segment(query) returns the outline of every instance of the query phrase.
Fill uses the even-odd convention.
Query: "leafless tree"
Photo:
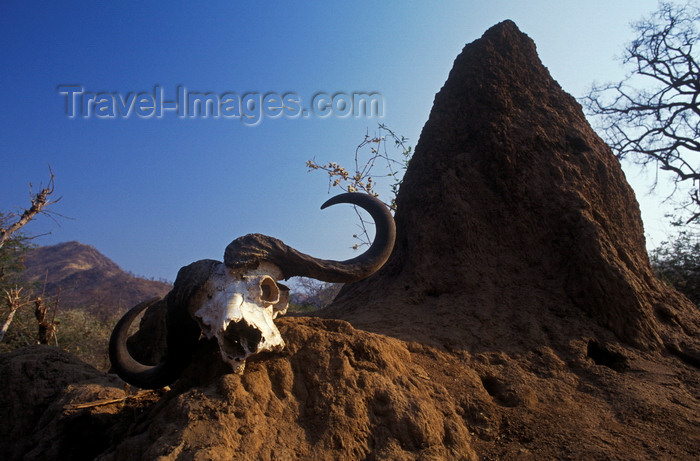
[[[48,344],[54,334],[56,322],[46,319],[46,309],[40,297],[33,299],[31,295],[21,292],[25,289],[15,281],[8,282],[5,263],[10,263],[11,266],[18,266],[17,248],[26,248],[25,240],[29,238],[23,236],[19,237],[18,231],[38,215],[42,213],[47,213],[47,207],[59,201],[60,197],[52,201],[51,196],[54,192],[54,175],[49,166],[50,179],[47,186],[42,188],[37,194],[30,192],[30,207],[26,209],[20,214],[0,214],[3,219],[0,220],[0,250],[6,254],[0,254],[0,282],[2,282],[4,295],[2,299],[7,308],[7,314],[4,321],[0,327],[0,342],[2,342],[18,310],[33,303],[36,304],[35,314],[39,325],[39,339],[41,343]],[[57,300],[53,312],[54,319],[58,304]],[[8,247],[2,248],[9,242]]]
[[[0,229],[0,249],[8,239],[15,233],[33,219],[37,215],[41,213],[45,213],[47,207],[59,201],[61,197],[52,201],[50,197],[54,192],[54,175],[49,167],[50,178],[47,186],[43,188],[36,194],[30,192],[30,198],[31,206],[23,211],[22,215],[16,215],[17,219],[8,226]]]
[[[333,301],[344,284],[323,282],[314,279],[303,277],[297,277],[295,285],[294,302],[297,303],[315,306],[316,309],[320,309],[328,305]]]
[[[375,189],[377,184],[374,178],[388,178],[392,181],[390,185],[392,195],[389,200],[382,199],[387,206],[392,212],[396,212],[396,198],[406,170],[413,154],[412,147],[407,145],[408,139],[398,135],[384,124],[379,124],[377,133],[371,136],[368,131],[361,143],[355,148],[353,173],[336,162],[330,162],[323,164],[317,163],[315,159],[307,160],[306,165],[309,171],[325,171],[328,175],[328,192],[333,187],[337,187],[345,192],[363,192],[379,198],[379,194]],[[352,235],[358,242],[352,247],[356,250],[363,246],[369,246],[372,240],[367,230],[367,225],[372,223],[364,218],[357,207],[354,207],[359,220],[359,232]],[[392,152],[387,148],[390,143],[401,153]],[[365,160],[365,148],[370,150]],[[379,170],[374,170],[379,161]]]
[[[700,72],[697,46],[700,38],[700,9],[693,1],[683,5],[660,3],[659,9],[648,18],[632,25],[638,37],[626,47],[622,62],[633,69],[622,81],[593,87],[583,101],[589,115],[598,116],[603,137],[619,158],[627,158],[646,166],[653,166],[673,173],[676,186],[686,183],[690,188],[689,197],[680,201],[690,215],[688,222],[700,220],[700,78]]]

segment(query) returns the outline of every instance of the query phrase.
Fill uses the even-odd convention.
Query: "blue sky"
[[[277,237],[296,248],[319,257],[342,259],[352,257],[353,212],[342,204],[320,212],[319,205],[328,198],[326,178],[320,173],[308,173],[304,162],[310,158],[350,165],[356,145],[381,122],[416,143],[434,100],[462,47],[502,20],[511,19],[536,42],[541,60],[566,91],[579,98],[596,81],[618,80],[625,73],[616,58],[633,35],[628,25],[657,8],[657,1],[635,0],[571,2],[490,0],[463,2],[343,2],[256,2],[222,1],[196,5],[190,2],[60,2],[2,2],[0,10],[0,211],[17,210],[27,206],[30,181],[36,189],[47,180],[49,163],[56,176],[56,194],[63,197],[53,210],[71,219],[41,217],[24,229],[31,234],[52,232],[36,241],[43,245],[75,240],[94,246],[125,269],[138,274],[173,280],[179,267],[202,258],[222,259],[224,247],[236,237],[256,231]],[[268,116],[252,127],[237,116],[179,117],[174,110],[157,117],[140,116],[133,107],[129,116],[102,117],[81,115],[82,104],[71,119],[66,113],[67,95],[58,91],[60,85],[76,85],[91,94],[109,93],[128,102],[130,92],[152,94],[159,86],[166,101],[175,100],[180,86],[190,92],[246,95],[295,95],[299,109],[309,107],[315,94],[377,93],[384,99],[382,117],[292,116],[278,109],[273,97]],[[648,181],[633,166],[625,169],[641,203],[650,245],[662,241],[665,229],[660,196],[647,196]],[[147,98],[140,106],[144,115],[150,112]]]

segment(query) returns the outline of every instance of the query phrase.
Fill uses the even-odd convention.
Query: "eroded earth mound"
[[[463,49],[437,98],[398,196],[397,245],[387,265],[370,279],[346,286],[336,302],[316,318],[293,317],[277,320],[288,347],[283,353],[261,356],[248,363],[242,375],[226,374],[214,344],[203,341],[192,366],[170,391],[128,397],[118,381],[49,348],[23,350],[0,357],[0,380],[7,391],[0,398],[0,413],[16,418],[19,430],[4,426],[0,458],[53,459],[267,460],[278,459],[398,460],[557,459],[697,459],[700,455],[700,314],[696,306],[655,279],[649,265],[638,206],[616,159],[589,127],[577,102],[563,91],[540,62],[532,41],[506,20]],[[41,382],[48,390],[22,397],[20,390]]]

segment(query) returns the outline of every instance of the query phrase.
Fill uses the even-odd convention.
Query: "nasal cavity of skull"
[[[244,356],[252,352],[256,352],[259,344],[262,339],[262,331],[244,321],[230,322],[225,332],[226,342],[226,351],[227,355]]]
[[[261,297],[261,301],[272,304],[279,302],[280,295],[280,291],[275,281],[270,277],[265,277],[260,281]]]

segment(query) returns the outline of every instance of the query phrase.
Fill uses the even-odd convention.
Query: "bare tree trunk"
[[[22,287],[17,287],[10,290],[5,290],[5,301],[9,309],[8,315],[0,331],[0,342],[2,342],[7,331],[12,321],[17,310],[26,304],[22,299],[21,295]]]
[[[48,345],[55,334],[55,330],[56,322],[54,322],[56,310],[58,306],[58,297],[56,300],[56,304],[54,308],[54,314],[51,320],[46,319],[47,312],[49,305],[45,303],[41,297],[40,297],[35,300],[35,316],[38,322],[38,343]]]
[[[0,329],[0,342],[2,342],[6,333],[8,329],[19,306],[16,307],[11,309],[5,321]]]

